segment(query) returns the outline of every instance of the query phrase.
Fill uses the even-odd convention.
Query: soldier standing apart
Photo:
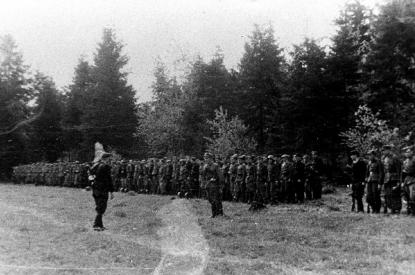
[[[107,207],[108,198],[110,193],[110,198],[113,199],[113,188],[111,174],[111,167],[108,163],[108,157],[111,155],[102,151],[101,151],[94,160],[94,164],[91,169],[91,174],[95,176],[92,185],[92,191],[93,197],[95,201],[97,214],[93,226],[94,230],[100,231],[105,229],[102,219]]]
[[[355,152],[354,151],[351,155],[352,163],[352,207],[351,211],[355,211],[355,201],[357,204],[357,212],[364,212],[363,203],[364,189],[365,183],[364,185],[366,174],[366,163],[360,158],[359,153]]]
[[[383,181],[383,166],[376,156],[376,150],[369,150],[369,157],[370,159],[367,170],[367,195],[366,200],[368,204],[367,213],[370,213],[370,207],[374,213],[380,213],[381,202],[380,193],[381,185]]]
[[[214,163],[212,155],[206,152],[204,156],[205,162],[202,171],[202,178],[206,185],[207,194],[208,200],[211,205],[212,213],[212,218],[213,218],[219,215],[223,216],[222,196],[223,188],[220,170],[218,164]]]

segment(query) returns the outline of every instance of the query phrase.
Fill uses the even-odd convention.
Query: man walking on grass
[[[93,162],[93,166],[91,168],[91,173],[94,177],[92,184],[92,191],[93,197],[95,201],[97,214],[94,223],[93,228],[97,231],[101,231],[105,229],[103,225],[102,217],[106,211],[108,199],[110,193],[110,198],[113,199],[113,192],[114,190],[112,182],[111,171],[111,167],[108,162],[110,154],[104,151],[101,144],[98,143],[95,145],[96,149],[95,158]]]

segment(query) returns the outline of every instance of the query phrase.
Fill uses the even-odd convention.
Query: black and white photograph
[[[415,275],[415,0],[13,0],[0,0],[0,274],[82,274],[227,275],[262,274]]]

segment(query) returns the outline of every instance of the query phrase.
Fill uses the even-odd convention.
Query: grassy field
[[[95,212],[91,193],[83,190],[65,188],[0,184],[0,274],[197,274],[202,272],[206,274],[415,274],[415,218],[404,215],[383,215],[350,213],[349,200],[346,189],[338,189],[336,193],[325,196],[321,201],[299,205],[282,205],[269,207],[261,212],[251,213],[247,205],[236,203],[224,203],[226,218],[210,219],[209,204],[203,200],[179,200],[166,196],[136,195],[115,193],[115,200],[110,201],[108,211],[104,217],[104,224],[108,229],[103,232],[94,232],[91,227]]]

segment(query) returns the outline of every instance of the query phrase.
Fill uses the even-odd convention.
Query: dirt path
[[[206,239],[205,239],[196,217],[189,208],[189,204],[186,200],[180,199],[175,199],[172,203],[165,206],[159,210],[158,215],[162,220],[164,225],[158,232],[162,253],[162,258],[158,266],[154,271],[154,275],[165,274],[202,274],[209,261],[209,247]]]

